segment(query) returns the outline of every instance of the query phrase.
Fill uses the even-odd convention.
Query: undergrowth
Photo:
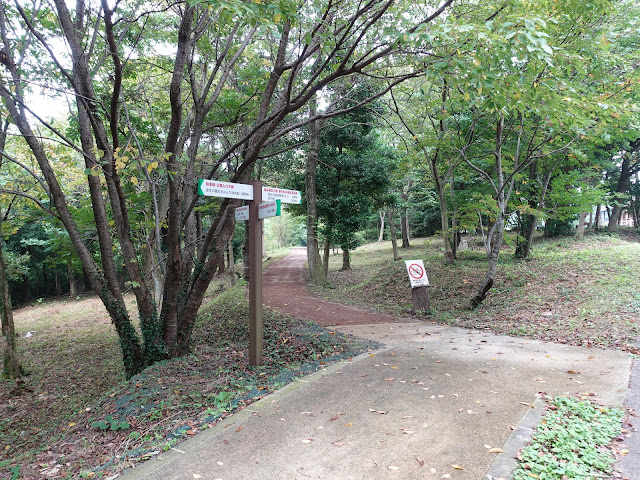
[[[537,428],[534,436],[529,444],[521,450],[518,456],[519,463],[512,476],[512,480],[557,480],[574,479],[587,480],[605,478],[611,473],[615,458],[609,446],[611,442],[620,432],[622,424],[623,410],[599,406],[585,400],[563,397],[555,397],[551,403]]]

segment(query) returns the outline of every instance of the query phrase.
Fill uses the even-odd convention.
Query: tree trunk
[[[233,236],[229,237],[228,250],[228,270],[230,277],[231,285],[235,285],[235,259],[233,247]]]
[[[328,278],[329,261],[330,253],[330,240],[328,235],[324,240],[323,256],[322,260],[324,276]]]
[[[396,230],[393,216],[394,212],[394,209],[388,206],[387,213],[390,233],[392,245],[394,261],[396,261],[400,259],[398,252]]]
[[[401,235],[402,243],[401,248],[405,249],[410,248],[409,235],[408,209],[408,208],[404,206],[401,211],[401,215],[400,219],[401,225]],[[408,195],[402,194],[403,200],[408,199]]]
[[[0,312],[2,332],[2,345],[4,353],[3,368],[3,378],[18,379],[22,376],[15,343],[15,331],[12,312],[11,298],[10,297],[5,265],[2,250],[2,239],[0,235]]]
[[[350,261],[350,251],[347,249],[342,248],[343,256],[343,261],[341,270],[344,271],[351,270]]]
[[[616,192],[619,196],[623,196],[627,191],[627,185],[630,179],[633,174],[630,163],[631,157],[627,152],[623,156],[620,175],[617,185]],[[616,199],[610,214],[607,229],[611,232],[615,231],[619,225],[623,206],[620,202],[620,199]]]
[[[494,232],[490,241],[491,248],[488,257],[488,267],[484,278],[476,290],[469,304],[470,309],[474,309],[485,299],[488,291],[494,286],[498,259],[503,240],[504,230],[504,219],[508,200],[505,195],[505,188],[504,173],[502,163],[502,145],[503,139],[504,117],[500,114],[497,122],[496,131],[496,149],[494,153],[496,159],[497,187],[497,202],[499,210],[493,230]]]
[[[401,217],[401,228],[402,244],[401,248],[406,248],[404,249],[410,248],[410,233],[409,231],[408,210],[406,207],[402,212]]]
[[[578,223],[576,231],[576,238],[582,238],[584,234],[585,228],[586,220],[588,213],[586,212],[581,212],[579,218]]]
[[[309,280],[314,284],[323,284],[327,282],[327,277],[319,251],[318,228],[317,195],[316,190],[316,178],[320,140],[319,126],[317,121],[309,123],[309,151],[306,159],[305,186],[305,193],[307,204],[307,258],[309,270]],[[317,103],[315,97],[310,102],[310,115],[315,116]]]
[[[60,297],[63,293],[60,275],[59,271],[57,269],[55,270],[54,271],[54,283],[55,295]]]
[[[598,204],[596,208],[594,225],[594,229],[595,231],[599,231],[601,223],[601,204]]]
[[[500,214],[499,217],[496,221],[496,229],[495,236],[491,245],[491,250],[488,259],[488,268],[484,278],[476,290],[470,302],[470,308],[475,309],[486,297],[488,292],[492,287],[494,285],[497,268],[497,263],[503,239],[504,227],[504,220]]]
[[[67,260],[67,270],[69,282],[69,288],[70,296],[73,297],[77,296],[78,292],[77,284],[75,275],[73,271],[72,266],[71,260]]]
[[[401,198],[403,203],[401,211],[401,226],[402,248],[406,249],[410,247],[410,239],[409,222],[408,211],[409,191],[413,185],[413,180],[409,180],[406,188],[401,193]]]
[[[381,210],[377,213],[379,213],[380,223],[380,227],[379,231],[378,242],[382,242],[384,238],[385,217],[384,210]]]

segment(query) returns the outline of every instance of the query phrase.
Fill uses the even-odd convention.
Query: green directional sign
[[[254,190],[252,185],[243,184],[213,180],[199,179],[198,182],[198,194],[205,196],[213,196],[227,198],[238,198],[246,200],[253,200]]]

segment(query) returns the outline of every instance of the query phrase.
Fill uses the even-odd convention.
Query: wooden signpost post
[[[405,262],[412,289],[412,297],[414,312],[430,312],[429,281],[422,260],[406,260]]]
[[[239,198],[249,201],[248,205],[236,208],[235,215],[236,221],[249,221],[249,250],[248,254],[249,266],[249,334],[250,338],[249,353],[250,366],[260,366],[263,362],[263,322],[262,299],[262,219],[274,216],[279,216],[281,212],[281,203],[301,203],[301,192],[263,186],[261,180],[252,180],[247,184],[242,184],[200,179],[198,183],[198,194],[206,196],[214,196],[226,198]],[[269,201],[263,202],[263,197]]]

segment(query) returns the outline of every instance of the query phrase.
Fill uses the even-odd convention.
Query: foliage
[[[540,422],[530,443],[519,452],[519,463],[512,476],[513,480],[528,480],[533,477],[541,480],[603,478],[611,472],[615,457],[607,447],[619,433],[624,413],[621,409],[598,406],[586,400],[556,396]]]

